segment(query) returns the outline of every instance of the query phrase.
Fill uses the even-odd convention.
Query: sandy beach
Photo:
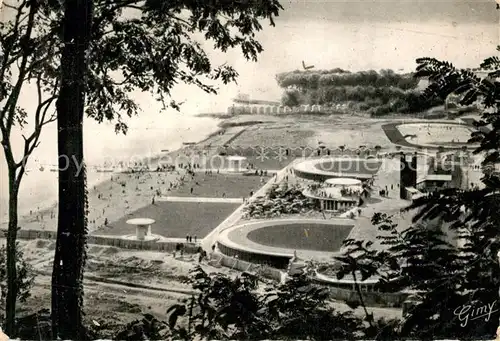
[[[88,199],[89,203],[88,224],[89,233],[104,226],[106,218],[110,222],[117,220],[143,207],[150,205],[154,197],[164,196],[168,195],[169,191],[188,184],[192,179],[186,175],[186,170],[178,167],[174,170],[155,172],[159,164],[172,165],[185,165],[189,163],[202,163],[217,153],[217,148],[223,145],[244,129],[241,126],[218,130],[199,142],[191,145],[181,147],[180,149],[162,153],[162,155],[143,159],[137,163],[142,163],[148,167],[148,171],[131,173],[125,172],[101,173],[105,176],[110,174],[108,179],[94,186],[88,187]],[[19,217],[19,225],[24,229],[30,229],[56,231],[57,227],[57,202],[47,207],[33,207],[30,213],[23,215]],[[6,230],[8,222],[4,221],[0,226]],[[89,169],[88,172],[97,171],[94,169]]]
[[[183,175],[185,175],[185,171],[181,170],[167,172],[154,172],[113,174],[112,179],[90,188],[88,198],[89,202],[88,227],[90,232],[95,230],[104,225],[106,219],[110,222],[118,219],[140,208],[150,204],[154,197],[167,193],[171,184],[178,184]],[[24,229],[57,230],[57,204],[52,207],[38,212],[34,211],[30,217],[30,215],[22,217],[21,224]]]

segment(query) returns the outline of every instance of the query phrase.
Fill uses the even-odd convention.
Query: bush
[[[285,106],[287,106],[292,107],[300,105],[303,101],[301,97],[302,97],[299,91],[297,90],[288,90],[283,94],[281,102]]]
[[[17,286],[18,290],[17,295],[17,300],[24,303],[30,296],[30,290],[34,282],[35,275],[33,267],[24,259],[24,254],[18,243],[16,250],[17,252]],[[6,261],[7,251],[5,245],[0,248],[0,290],[3,298],[5,298],[7,293],[7,266]],[[0,308],[1,308],[2,317],[5,311],[5,302],[2,300]]]
[[[418,81],[410,74],[397,74],[390,70],[383,70],[378,73],[374,71],[366,71],[355,73],[347,73],[342,70],[333,70],[331,71],[303,72],[297,71],[276,75],[277,83],[286,90],[282,99],[283,105],[294,106],[305,104],[314,104],[327,105],[351,102],[355,103],[353,107],[368,112],[374,116],[381,116],[392,112],[405,113],[417,113],[425,111],[435,106],[441,105],[445,102],[440,99],[424,100],[417,89]]]

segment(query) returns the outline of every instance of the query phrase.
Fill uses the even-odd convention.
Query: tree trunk
[[[16,181],[16,167],[8,162],[9,192],[9,220],[7,236],[7,245],[6,249],[7,253],[6,257],[7,267],[7,288],[6,303],[5,326],[5,331],[8,336],[13,337],[15,333],[15,319],[17,290],[17,278],[16,257],[17,253],[16,247],[16,243],[18,224],[18,185]]]
[[[53,337],[67,339],[85,339],[86,335],[82,322],[83,286],[83,273],[85,264],[87,224],[86,218],[87,204],[85,169],[83,165],[83,122],[85,95],[86,53],[89,43],[92,8],[92,0],[67,0],[65,4],[64,39],[64,45],[61,62],[61,86],[57,104],[59,171],[59,211],[57,237],[52,279],[52,317]]]
[[[373,326],[372,322],[373,320],[373,315],[368,312],[363,298],[363,293],[362,295],[361,289],[357,280],[356,272],[354,271],[352,271],[355,287],[357,293],[360,301],[360,303],[364,311],[366,318],[372,328]]]

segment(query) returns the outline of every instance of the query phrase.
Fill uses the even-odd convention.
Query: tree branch
[[[42,101],[43,96],[42,89],[42,80],[41,75],[38,75],[37,80],[37,91],[38,103],[37,108],[35,114],[35,125],[33,133],[27,138],[23,135],[24,143],[24,149],[23,153],[22,160],[16,163],[16,167],[25,167],[25,163],[33,151],[39,144],[39,140],[43,126],[51,122],[55,121],[57,115],[53,114],[50,118],[46,119],[46,115],[49,108],[52,103],[56,100],[58,96],[56,95],[58,87],[58,81],[54,84],[52,96]]]
[[[9,44],[5,44],[4,47],[2,65],[0,68],[0,76],[3,82],[6,79],[5,74],[7,67],[13,63],[8,61],[14,45],[13,41]],[[15,35],[13,39],[15,41],[19,36],[18,32],[19,26],[22,20],[21,17],[23,13],[23,9],[27,4],[27,0],[25,0],[19,7],[15,18],[14,23],[12,30]],[[3,118],[4,113],[0,113],[0,119],[4,119]],[[9,33],[7,32],[6,36]]]
[[[27,30],[25,34],[20,41],[24,42],[22,48],[24,52],[20,66],[18,79],[15,86],[6,103],[3,109],[0,113],[0,120],[2,120],[8,112],[6,128],[10,135],[10,131],[14,122],[15,111],[17,102],[23,85],[26,72],[26,68],[31,48],[28,43],[30,40],[33,29],[35,22],[35,16],[38,6],[35,0],[31,0],[30,12],[29,13],[29,18],[27,26]]]

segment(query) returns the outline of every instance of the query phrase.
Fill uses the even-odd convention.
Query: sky
[[[286,9],[280,17],[291,18],[299,16],[320,18],[342,22],[375,22],[379,23],[396,22],[419,22],[423,23],[436,21],[460,24],[469,23],[498,23],[499,15],[494,0],[478,0],[474,1],[454,0],[352,0],[348,1],[342,0],[288,0],[281,3]]]

